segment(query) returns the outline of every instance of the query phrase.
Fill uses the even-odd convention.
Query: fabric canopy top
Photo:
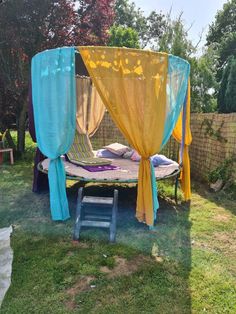
[[[139,174],[136,216],[138,220],[152,226],[156,217],[156,212],[158,205],[156,185],[154,171],[150,157],[159,152],[166,143],[173,132],[174,137],[183,144],[181,156],[183,163],[182,186],[186,200],[191,198],[189,157],[187,148],[191,141],[191,135],[189,122],[190,108],[190,94],[188,87],[190,68],[189,63],[180,58],[163,53],[123,48],[97,47],[64,47],[45,51],[36,55],[32,60],[32,83],[34,115],[38,145],[43,154],[51,158],[49,169],[50,196],[52,217],[55,220],[63,220],[69,217],[68,205],[65,190],[65,171],[60,160],[60,155],[67,152],[73,140],[77,120],[77,128],[80,133],[94,134],[101,121],[104,113],[103,103],[109,112],[113,120],[132,147],[136,149],[141,156]],[[93,84],[85,78],[76,79],[75,70],[75,52],[79,52],[87,69]],[[92,97],[93,101],[88,109],[86,97]],[[76,109],[76,98],[83,98]],[[84,89],[90,90],[89,94],[83,93]]]

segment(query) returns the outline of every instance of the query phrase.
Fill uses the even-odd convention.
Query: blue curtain
[[[180,114],[184,104],[188,86],[188,80],[190,73],[190,66],[188,62],[178,57],[169,54],[168,61],[168,72],[166,92],[167,96],[166,108],[166,116],[165,125],[162,143],[162,149],[169,139],[177,122],[178,118]],[[152,177],[153,203],[154,216],[156,220],[157,214],[157,210],[159,207],[157,192],[157,187],[153,165],[151,169]]]
[[[156,180],[155,171],[152,161],[150,162],[151,166],[151,172],[152,188],[152,193],[153,205],[154,217],[154,221],[156,221],[157,217],[157,211],[159,208],[158,193]]]
[[[169,54],[168,63],[168,68],[167,89],[167,93],[166,116],[164,134],[162,144],[162,148],[166,144],[170,137],[176,124],[184,103],[188,85],[188,80],[190,73],[190,66],[188,62],[178,57]]]
[[[70,217],[66,192],[66,179],[64,166],[60,156],[68,151],[73,141],[75,131],[76,115],[76,99],[75,76],[75,51],[74,47],[63,47],[42,52],[36,55],[32,60],[32,90],[36,135],[38,146],[42,153],[51,159],[48,172],[50,195],[50,203],[52,220],[64,220]]]

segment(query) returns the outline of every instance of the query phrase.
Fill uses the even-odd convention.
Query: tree
[[[192,55],[195,53],[196,49],[188,38],[188,32],[185,27],[182,17],[182,12],[176,19],[171,19],[170,12],[166,17],[166,21],[164,30],[162,35],[157,45],[153,48],[156,50],[173,54],[187,60],[190,64],[191,68],[190,76],[191,84],[191,111],[201,111],[198,100],[199,100],[199,91],[200,89],[196,86],[197,82],[196,78],[198,71],[198,60]]]
[[[209,45],[213,43],[221,43],[223,38],[224,38],[231,34],[236,32],[236,0],[233,0],[229,1],[223,5],[223,9],[219,11],[216,15],[215,20],[210,26],[209,28],[209,32],[207,36],[207,45]]]
[[[236,62],[236,58],[232,57],[231,57],[228,62],[224,69],[219,91],[218,98],[219,112],[225,113],[236,112]]]
[[[116,26],[120,26],[132,28],[133,29],[137,32],[141,39],[143,33],[147,32],[147,22],[145,17],[143,13],[140,8],[136,8],[134,2],[130,3],[129,0],[116,0],[115,3],[115,19],[114,21]]]
[[[136,31],[129,27],[117,26],[113,25],[110,30],[110,36],[108,45],[111,46],[121,47],[134,48],[139,48],[139,41],[138,34]]]
[[[144,34],[143,39],[143,46],[145,47],[148,45],[152,47],[154,50],[157,45],[158,47],[159,42],[163,36],[166,30],[167,24],[167,20],[165,15],[161,13],[157,13],[156,11],[152,11],[147,18],[147,24],[148,28],[147,33]]]
[[[230,70],[229,73],[228,82],[225,94],[225,104],[226,112],[236,112],[236,58],[233,58],[231,62]]]
[[[225,37],[223,37],[221,43],[216,46],[216,48],[218,48],[220,64],[219,65],[219,77],[222,72],[224,67],[227,63],[230,57],[232,56],[236,56],[236,32],[229,34]]]
[[[165,27],[163,31],[163,35],[162,35],[158,44],[156,48],[157,50],[167,52],[185,59],[187,59],[196,51],[196,47],[194,47],[192,43],[188,38],[188,32],[185,28],[184,23],[182,19],[182,13],[175,19],[171,19],[170,14],[167,14]]]
[[[66,0],[55,1],[45,0],[39,2],[36,0],[6,0],[1,4],[0,17],[0,44],[1,42],[0,62],[1,76],[4,83],[2,86],[9,97],[16,117],[16,125],[18,133],[17,149],[21,154],[24,150],[25,134],[25,126],[27,114],[27,100],[30,71],[30,60],[35,53],[44,49],[73,44],[78,38],[76,26],[77,16],[72,3]]]
[[[192,111],[199,112],[212,112],[216,111],[217,107],[217,102],[216,93],[218,90],[218,84],[216,80],[216,67],[218,60],[218,56],[215,51],[214,47],[209,47],[200,58],[191,58],[190,62],[193,69],[194,74],[192,75],[191,82],[192,88],[191,103]]]
[[[231,0],[224,4],[223,9],[216,14],[215,21],[210,25],[209,30],[207,37],[207,46],[214,44],[217,50],[219,55],[218,72],[218,80],[221,80],[224,68],[230,57],[236,55],[236,0]]]
[[[106,45],[108,41],[109,37],[109,30],[113,22],[114,18],[114,0],[79,0],[78,16],[78,20],[79,40],[80,45]]]
[[[219,11],[216,15],[215,20],[209,28],[209,32],[207,38],[207,45],[214,45],[216,51],[219,57],[219,61],[216,67],[217,71],[216,77],[218,82],[220,83],[220,88],[218,96],[218,108],[220,112],[229,112],[230,108],[233,110],[232,101],[233,97],[232,96],[234,93],[231,86],[235,86],[233,81],[236,74],[234,63],[232,60],[236,57],[236,0],[231,0],[224,4],[223,9]],[[228,95],[226,98],[226,89],[228,89]],[[229,76],[231,82],[229,85]]]
[[[139,39],[139,43],[142,48],[144,48],[148,45],[151,46],[158,41],[161,36],[162,35],[165,23],[164,15],[160,13],[154,12],[156,11],[151,12],[149,16],[145,17],[144,13],[141,9],[136,7],[136,5],[128,0],[115,0],[115,19],[114,21],[116,26],[121,26],[128,27],[134,29],[138,33]]]
[[[0,84],[1,95],[0,100],[0,112],[4,112],[4,115],[0,117],[0,127],[9,127],[10,119],[5,119],[9,114],[9,110],[15,117],[18,135],[17,149],[21,154],[24,150],[25,134],[25,127],[27,115],[27,100],[30,72],[30,62],[32,57],[38,52],[46,49],[69,45],[104,44],[108,39],[108,35],[107,31],[112,23],[112,6],[113,0],[95,0],[79,1],[79,14],[74,6],[74,1],[70,0],[6,0],[0,4],[0,75],[1,79]],[[7,96],[9,100],[6,104],[3,99]]]
[[[225,102],[225,92],[227,88],[229,75],[230,70],[231,66],[232,58],[230,58],[228,62],[223,71],[222,78],[220,84],[220,86],[218,94],[218,106],[219,112],[224,112]]]

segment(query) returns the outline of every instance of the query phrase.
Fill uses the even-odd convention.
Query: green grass
[[[168,183],[159,183],[159,191],[161,195],[157,226],[154,231],[149,231],[145,225],[138,223],[135,217],[135,207],[136,187],[119,187],[119,206],[117,242],[114,246],[107,243],[108,235],[107,231],[92,229],[82,230],[82,239],[77,246],[71,240],[78,184],[68,183],[67,190],[72,218],[64,223],[53,222],[50,218],[48,193],[35,194],[31,192],[32,172],[32,153],[34,146],[27,136],[27,153],[23,160],[18,160],[13,167],[4,162],[0,169],[0,227],[15,226],[11,241],[14,252],[12,283],[0,310],[0,314],[29,313],[159,313],[236,313],[236,216],[235,195],[223,191],[217,194],[211,194],[206,187],[197,183],[193,183],[193,195],[191,205],[183,204],[176,206],[173,201],[173,186]],[[87,185],[86,194],[112,194],[112,187]],[[126,270],[121,268],[113,278],[103,271],[103,266],[115,272],[119,265],[117,257],[124,259],[127,270],[130,266],[130,271],[125,274]]]

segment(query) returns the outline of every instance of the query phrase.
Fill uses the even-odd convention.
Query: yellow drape
[[[91,136],[96,132],[101,122],[105,112],[105,107],[95,87],[92,83],[90,78],[86,77],[76,77],[76,86],[77,94],[76,92],[77,102],[77,110],[76,114],[77,128],[78,132],[82,134],[87,134]]]
[[[184,195],[185,200],[187,201],[191,199],[191,190],[190,169],[190,162],[188,148],[192,141],[192,138],[190,126],[190,82],[188,82],[187,103],[186,110],[185,135],[182,161],[183,163],[183,167],[181,175],[181,185]],[[180,143],[181,143],[182,139],[182,112],[179,117],[175,127],[172,134],[175,139]]]
[[[150,162],[149,157],[159,152],[163,137],[164,127],[166,112],[166,91],[168,64],[168,55],[163,53],[158,53],[143,51],[132,49],[126,49],[103,47],[78,47],[83,60],[90,75],[105,105],[114,121],[130,144],[135,148],[142,157],[139,169],[137,206],[136,209],[136,216],[139,221],[145,222],[149,225],[153,225],[154,214],[153,213],[153,207]]]

